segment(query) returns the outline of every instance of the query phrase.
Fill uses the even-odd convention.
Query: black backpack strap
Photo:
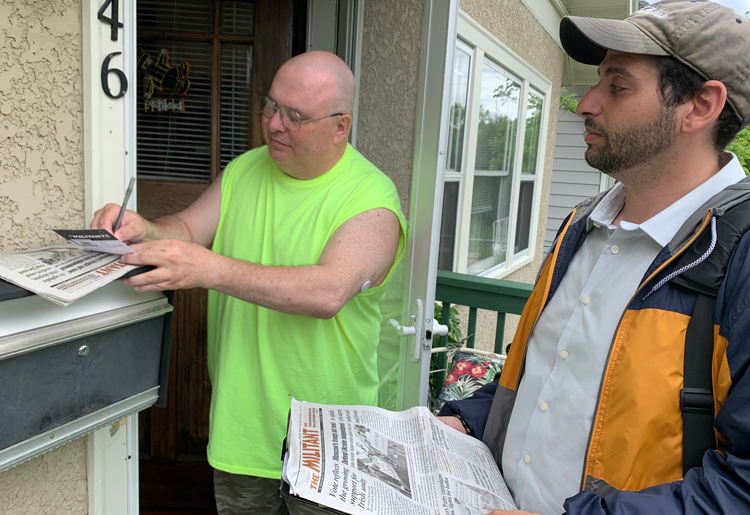
[[[713,425],[715,411],[712,387],[712,371],[714,336],[713,317],[716,297],[724,279],[729,262],[737,244],[750,229],[750,176],[720,193],[725,199],[718,203],[724,207],[712,210],[717,219],[717,239],[715,249],[703,262],[671,280],[671,284],[677,288],[697,294],[697,301],[687,329],[684,360],[684,387],[680,393],[680,405],[683,415],[683,473],[687,472],[691,467],[702,466],[702,458],[706,451],[718,448]],[[704,254],[711,244],[712,230],[705,230],[698,238],[675,262],[675,270],[694,262]],[[714,203],[714,198],[705,205],[707,213],[709,203]]]
[[[680,406],[683,416],[683,477],[690,468],[702,466],[703,455],[708,450],[717,448],[714,430],[714,406],[712,374],[714,339],[714,326],[713,321],[715,297],[704,294],[698,294],[690,322],[687,327],[684,354],[684,381],[680,396]]]

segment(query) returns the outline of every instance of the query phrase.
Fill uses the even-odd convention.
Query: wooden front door
[[[204,191],[231,159],[245,151],[263,144],[258,96],[266,93],[280,64],[303,50],[307,8],[305,0],[183,0],[174,3],[160,0],[138,0],[138,211],[149,220],[184,209]],[[139,415],[140,475],[141,507],[213,510],[212,470],[206,459],[210,389],[206,363],[206,320],[207,290],[197,289],[175,292],[167,408],[152,408]]]

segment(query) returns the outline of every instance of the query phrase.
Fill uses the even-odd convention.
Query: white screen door
[[[448,138],[449,98],[458,12],[458,0],[426,0],[424,13],[415,137],[414,158],[406,252],[399,271],[381,308],[384,317],[379,350],[380,405],[390,410],[399,410],[418,405],[427,405],[429,398],[428,380],[432,341],[439,236],[446,152]],[[404,329],[398,330],[387,321],[391,317]]]

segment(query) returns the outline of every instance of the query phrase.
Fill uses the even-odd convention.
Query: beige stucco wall
[[[365,2],[365,8],[362,41],[359,118],[358,123],[357,144],[358,150],[389,176],[397,187],[403,211],[408,217],[413,165],[415,126],[417,106],[417,97],[424,0],[378,0]]]
[[[54,242],[57,236],[49,229],[60,227],[78,227],[83,225],[84,181],[82,158],[82,29],[80,0],[4,0],[0,5],[0,252],[33,248]],[[88,510],[86,467],[85,437],[0,474],[0,511],[3,515],[86,514]]]
[[[551,96],[549,100],[551,105],[547,136],[541,198],[537,230],[534,262],[503,278],[512,281],[533,283],[542,260],[550,187],[551,183],[558,112],[557,105],[563,74],[564,54],[560,48],[523,4],[518,0],[461,0],[460,8],[523,59],[552,82]],[[496,321],[494,313],[480,311],[478,317],[476,347],[493,351]],[[518,317],[508,315],[506,319],[505,338],[509,342],[517,327]],[[466,335],[466,322],[468,318],[468,310],[462,310],[463,331]]]
[[[86,437],[76,440],[7,471],[0,475],[0,512],[4,515],[88,515],[88,501],[86,459]]]
[[[81,0],[5,0],[0,5],[0,251],[27,249],[55,242],[57,237],[49,228],[82,226],[84,201],[82,151],[82,63]]]

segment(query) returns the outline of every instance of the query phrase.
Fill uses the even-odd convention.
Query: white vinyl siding
[[[545,253],[548,251],[560,225],[565,218],[578,203],[599,193],[607,184],[607,177],[591,167],[585,161],[584,156],[587,146],[584,141],[584,124],[583,119],[567,111],[560,110],[558,121],[555,151],[545,236]],[[579,99],[589,89],[580,87],[573,88],[567,87],[568,93],[577,93]]]

